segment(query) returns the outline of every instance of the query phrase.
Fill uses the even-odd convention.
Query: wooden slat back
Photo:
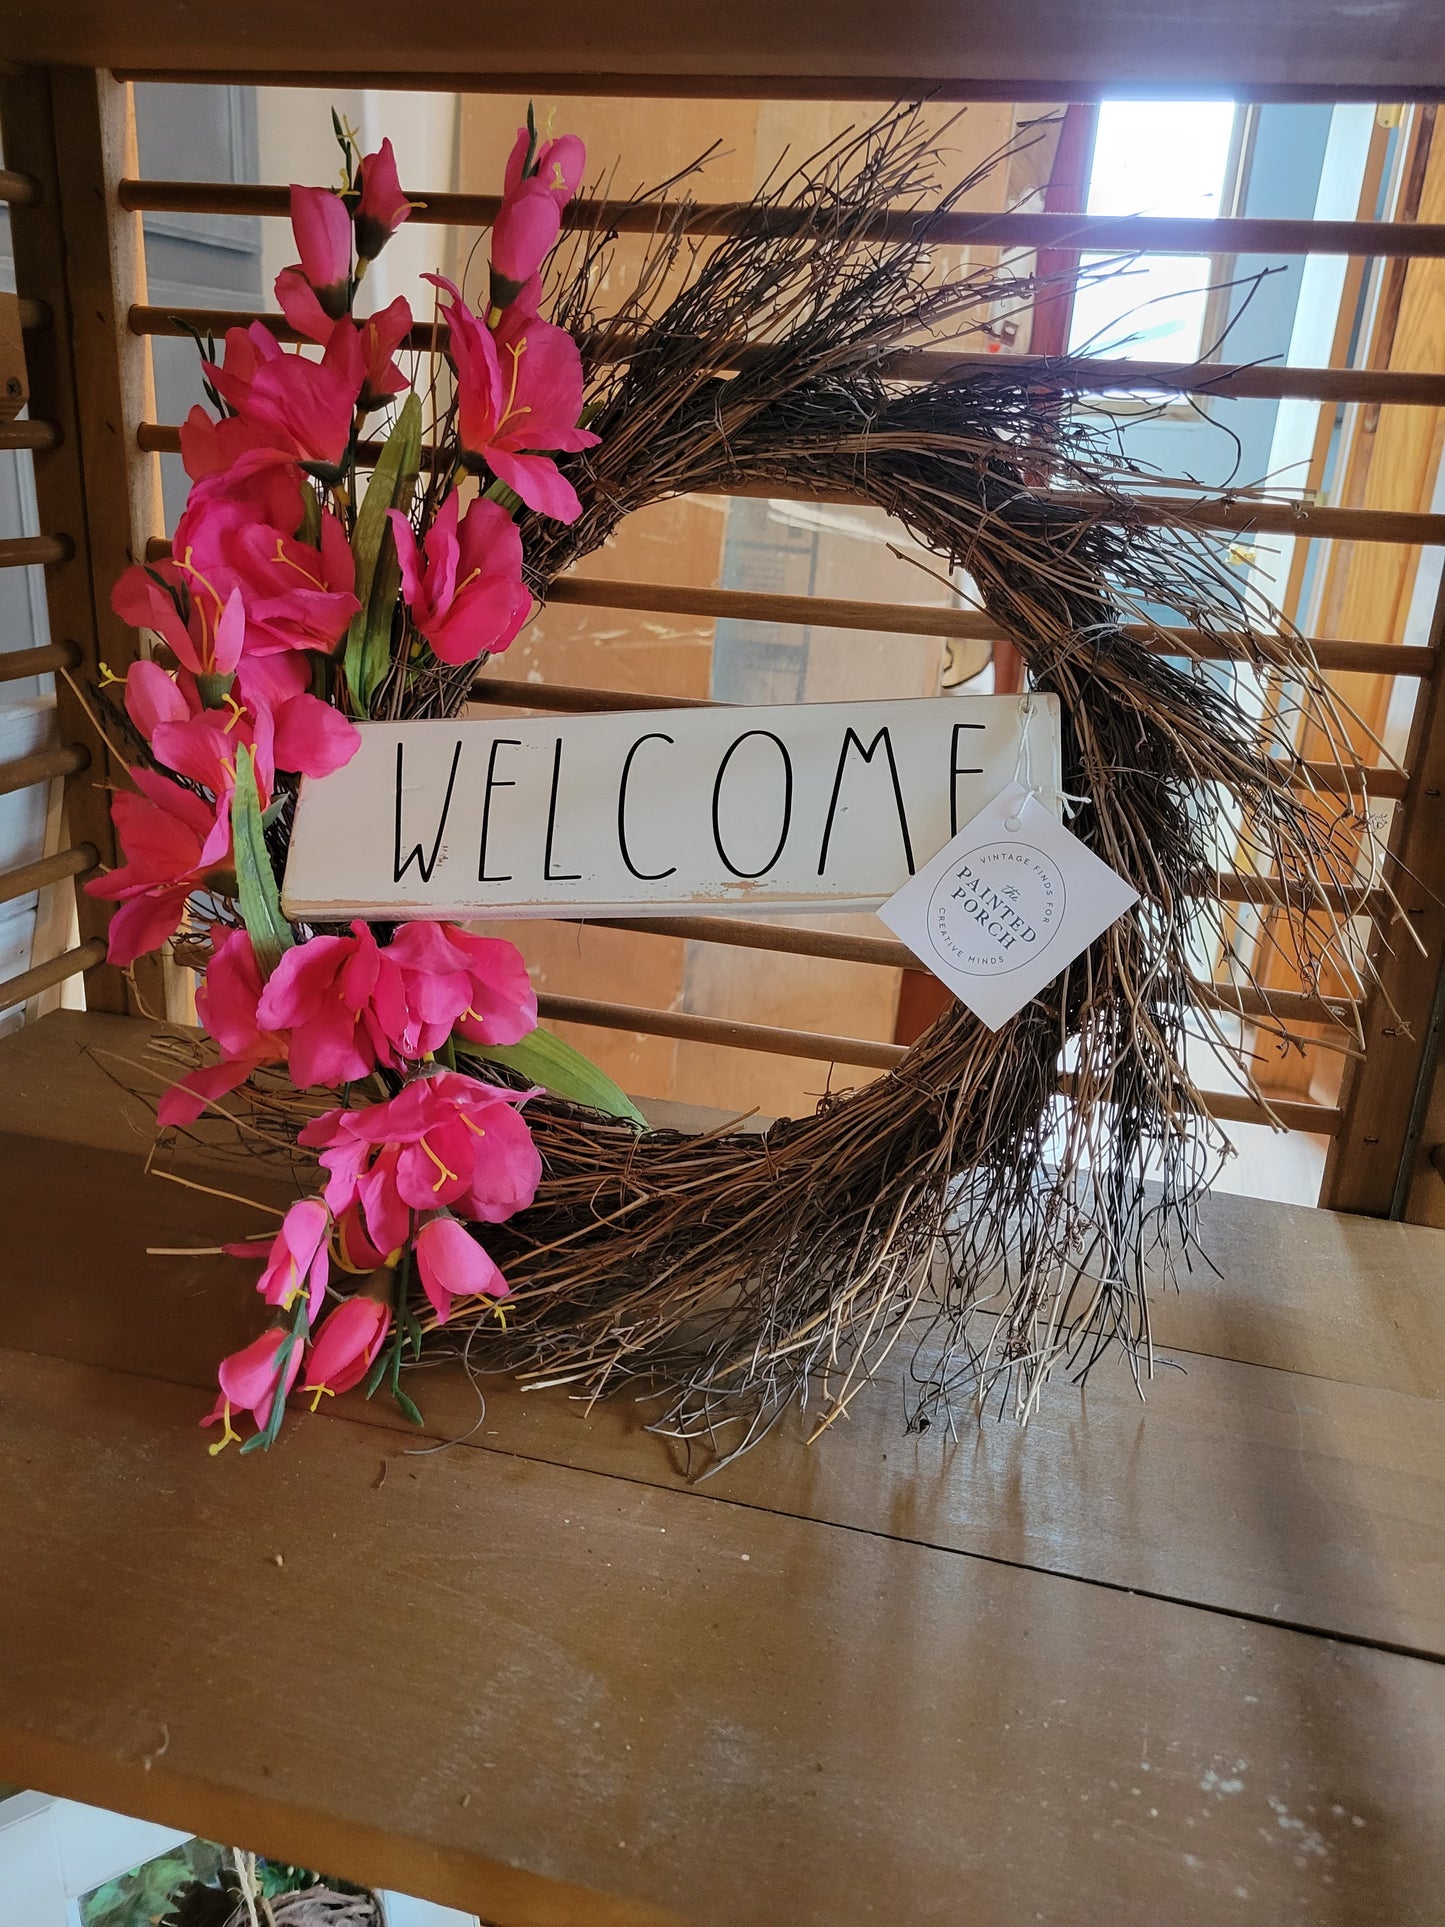
[[[285,187],[141,180],[134,160],[126,87],[78,69],[5,81],[6,127],[18,129],[0,187],[31,234],[21,293],[57,317],[34,450],[58,524],[50,576],[61,632],[82,651],[78,680],[104,656],[119,668],[132,646],[108,613],[108,585],[134,553],[160,552],[155,453],[176,446],[176,426],[155,421],[149,370],[150,338],[180,330],[181,318],[147,305],[137,216],[143,210],[285,215]],[[1365,1063],[1348,1077],[1341,1107],[1288,1103],[1284,1116],[1334,1138],[1326,1195],[1359,1210],[1385,1212],[1396,1204],[1426,1063],[1429,1022],[1445,937],[1434,889],[1445,895],[1441,768],[1445,737],[1436,670],[1442,644],[1438,621],[1428,649],[1321,638],[1319,660],[1328,671],[1403,676],[1420,685],[1405,775],[1382,766],[1371,783],[1374,795],[1395,801],[1395,872],[1419,946],[1379,935],[1386,985],[1364,1011]],[[949,215],[948,240],[979,245],[1328,252],[1421,259],[1445,255],[1445,226],[1428,222],[1114,219],[968,211]],[[576,578],[555,585],[556,604],[991,640],[994,624],[973,611],[742,593],[709,586]],[[1319,400],[1355,407],[1441,407],[1445,370],[1296,369],[1117,363],[1095,371],[1099,388]],[[1445,515],[1200,496],[1185,511],[1198,527],[1413,545],[1445,542]],[[551,76],[548,90],[717,96],[719,77]],[[488,677],[486,697],[559,709],[657,701],[633,691],[519,688]],[[99,795],[84,776],[75,778],[74,849],[93,846],[107,862],[114,852]],[[422,191],[416,218],[441,223],[486,222],[497,205],[489,195]],[[845,84],[793,73],[726,84],[755,97],[848,98]],[[767,1050],[785,1048],[788,1031],[688,1015],[693,1031]],[[675,1034],[680,1017],[586,1000],[590,1020]],[[794,1047],[819,1058],[850,1046],[853,1062],[885,1066],[893,1047],[820,1034]],[[653,225],[654,213],[584,200],[568,214],[574,224]],[[895,379],[931,379],[951,359],[962,371],[986,358],[925,351],[898,357]],[[757,217],[732,204],[695,209],[690,226],[700,236],[734,232]],[[284,321],[244,311],[199,311],[183,319],[216,329],[261,318],[289,339]],[[41,238],[58,212],[66,218],[71,260],[50,259]],[[941,97],[998,98],[998,81],[943,83]],[[1181,652],[1228,658],[1227,643],[1180,631]],[[93,1002],[116,1006],[121,994],[104,971],[92,974]],[[1267,901],[1269,880],[1233,879],[1239,901]],[[431,76],[437,85],[503,88],[513,79]],[[1254,75],[1254,98],[1283,98],[1278,81]],[[268,78],[297,83],[339,77],[294,70]],[[1276,1008],[1303,1015],[1310,1000],[1285,992]],[[1173,515],[1179,503],[1140,501],[1142,514]],[[874,75],[866,98],[907,90]],[[1351,97],[1343,79],[1315,92],[1329,100]],[[1358,907],[1378,914],[1387,899],[1365,891]],[[58,107],[67,133],[58,151],[50,130]],[[94,936],[100,919],[87,903],[81,936]],[[1100,90],[1092,81],[1064,91],[1088,99]]]

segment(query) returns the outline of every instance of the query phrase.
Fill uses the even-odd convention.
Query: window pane
[[[1208,256],[1146,256],[1095,282],[1081,284],[1075,292],[1069,344],[1070,353],[1115,358],[1190,362],[1200,354],[1209,286],[1214,276],[1214,264]],[[1084,255],[1080,266],[1086,271],[1117,260],[1112,256]]]
[[[1100,107],[1087,196],[1087,212],[1099,215],[1211,218],[1219,214],[1226,188],[1236,113],[1234,102],[1177,102],[1105,101]],[[1215,277],[1213,262],[1206,256],[1145,255],[1106,278],[1079,288],[1074,300],[1069,352],[1133,359],[1191,361],[1200,353],[1210,283]],[[1111,257],[1085,254],[1084,270],[1105,266]]]
[[[1218,213],[1222,202],[1236,110],[1233,102],[1105,102],[1100,107],[1087,204],[1089,214],[1211,218]]]

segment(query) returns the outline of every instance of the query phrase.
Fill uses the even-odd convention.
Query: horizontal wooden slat
[[[0,795],[8,794],[57,777],[70,775],[86,768],[91,760],[88,750],[78,744],[41,751],[0,764]]]
[[[58,426],[50,421],[28,420],[0,422],[0,450],[45,450],[59,446],[61,438]]]
[[[1372,799],[1397,801],[1408,794],[1409,780],[1407,773],[1387,766],[1368,766],[1359,772],[1345,771],[1329,763],[1309,761],[1302,764],[1302,771],[1308,775],[1316,789],[1333,794],[1360,794],[1360,777],[1364,779],[1365,790]]]
[[[901,350],[880,360],[877,371],[890,380],[926,382],[991,373],[1002,379],[1055,376],[1066,370],[1070,387],[1097,392],[1186,393],[1245,398],[1295,398],[1396,405],[1445,406],[1445,374],[1392,370],[1164,362],[1105,358],[1067,361],[1028,355],[962,354],[936,350]],[[281,315],[253,309],[169,308],[136,305],[129,312],[129,329],[140,336],[190,337],[192,331],[219,336],[229,329],[260,322],[280,340],[299,343],[307,338]],[[446,345],[449,332],[445,325],[422,322],[411,328],[406,345],[427,352]],[[726,364],[744,370],[765,351],[743,349]],[[625,345],[607,358],[626,359]]]
[[[906,101],[925,90],[919,75],[859,73],[820,76],[749,72],[730,74],[644,74],[608,71],[599,73],[398,71],[227,68],[224,77],[232,85],[370,90],[396,89],[519,96],[654,99]],[[927,99],[942,102],[1046,103],[1062,99],[1078,102],[1139,98],[1150,101],[1224,99],[1242,102],[1310,104],[1355,101],[1374,103],[1385,97],[1378,83],[1345,83],[1330,88],[1319,83],[1278,81],[1176,81],[1172,83],[1061,78],[989,79],[967,75],[926,82]],[[216,71],[128,67],[115,69],[116,78],[138,82],[215,85]],[[1441,88],[1394,81],[1387,91],[1390,105],[1439,100]]]
[[[106,942],[97,938],[88,941],[52,959],[0,984],[0,1010],[10,1009],[54,986],[91,969],[103,961],[106,954]]]
[[[32,205],[38,197],[38,185],[31,176],[14,170],[0,168],[0,203],[11,205]]]
[[[21,296],[17,303],[22,332],[43,332],[53,325],[53,313],[46,302]]]
[[[1098,516],[1101,520],[1150,527],[1176,526],[1192,530],[1215,530],[1243,534],[1285,534],[1305,539],[1324,538],[1424,547],[1445,543],[1445,513],[1377,510],[1229,497],[1130,494],[1126,496],[1055,491],[1059,504]],[[704,494],[775,500],[815,501],[846,506],[880,507],[878,500],[855,489],[821,488],[782,478],[776,481],[718,484],[699,491]],[[140,423],[137,432],[138,446],[147,451],[174,452],[180,450],[179,424]],[[363,462],[376,459],[381,445],[362,443],[357,452]],[[153,539],[147,550],[152,559],[169,553],[167,544]],[[433,450],[423,449],[423,466],[429,466]]]
[[[19,650],[0,651],[0,684],[76,666],[82,656],[79,647],[72,640]]]
[[[1346,915],[1364,915],[1376,918],[1391,916],[1395,905],[1386,891],[1365,886],[1345,887],[1316,883],[1308,899],[1304,899],[1299,891],[1286,891],[1278,879],[1224,872],[1218,879],[1217,895],[1224,901],[1266,905],[1284,905],[1290,903],[1301,909],[1319,907]]]
[[[0,905],[12,901],[71,877],[80,876],[95,868],[98,862],[98,854],[92,845],[84,844],[32,862],[0,875]]]
[[[880,1069],[893,1069],[908,1055],[906,1046],[780,1028],[545,993],[538,998],[539,1014],[546,1019],[626,1032],[668,1037],[776,1055]],[[1291,1100],[1279,1100],[1269,1108],[1239,1093],[1205,1093],[1207,1114],[1220,1120],[1264,1124],[1278,1123],[1288,1129],[1331,1135],[1338,1129],[1341,1114],[1336,1108]],[[1063,1076],[1060,1090],[1068,1095],[1071,1080]]]
[[[1272,534],[1421,546],[1445,543],[1445,514],[1364,509],[1231,497],[1130,494],[1127,498],[1127,520],[1141,526],[1171,526],[1249,534]],[[756,498],[827,502],[847,506],[879,506],[874,499],[856,490],[811,488],[801,483],[779,481],[720,486],[702,492]],[[1058,490],[1054,499],[1110,521],[1121,519],[1118,497]]]
[[[708,699],[626,691],[556,683],[535,683],[483,673],[473,684],[469,695],[472,702],[563,713],[603,713],[615,711],[717,706]]]
[[[650,936],[665,937],[892,968],[922,969],[912,950],[897,941],[729,916],[709,917],[609,918],[557,918],[558,922],[574,922],[583,927],[603,928]]]
[[[651,612],[977,640],[999,640],[1000,626],[986,611],[780,594],[567,576],[553,582],[547,590],[548,603],[640,610]],[[1326,670],[1421,676],[1433,673],[1436,652],[1427,647],[1320,638],[1310,644],[1320,666]],[[1211,660],[1236,660],[1240,652],[1219,638],[1186,627],[1151,630],[1128,624],[1125,631],[1165,651],[1174,643],[1180,653]]]
[[[1222,1122],[1246,1123],[1333,1137],[1340,1127],[1341,1113],[1338,1108],[1295,1100],[1277,1099],[1266,1105],[1238,1092],[1202,1091],[1201,1095],[1206,1115]],[[1071,1091],[1072,1081],[1067,1074],[1061,1078],[1060,1089],[1066,1095]]]
[[[762,1053],[875,1068],[893,1068],[906,1054],[906,1046],[733,1021],[545,993],[538,997],[539,1013],[544,1019],[748,1049]]]
[[[891,968],[920,970],[927,968],[906,945],[897,941],[727,916],[642,919],[612,918],[556,919],[585,926]],[[1245,986],[1221,983],[1196,986],[1198,996],[1211,1007],[1251,1017],[1273,1016],[1287,1020],[1326,1021],[1335,1016],[1350,1017],[1356,1007],[1350,998],[1320,999],[1301,992],[1277,991],[1264,995]]]
[[[1427,1922],[1445,1870],[1428,1770],[1445,1726],[1445,1680],[1428,1659],[1268,1622],[1317,1617],[1350,1575],[1378,1620],[1428,1596],[1436,1425],[1413,1457],[1395,1443],[1412,1417],[1294,1383],[1258,1390],[1236,1374],[1204,1372],[1216,1403],[1155,1426],[1174,1374],[1115,1429],[1059,1384],[1065,1421],[1004,1466],[990,1425],[953,1449],[901,1437],[905,1389],[879,1388],[884,1421],[831,1455],[803,1450],[795,1420],[751,1476],[687,1489],[625,1395],[586,1422],[562,1394],[499,1392],[502,1432],[404,1467],[404,1441],[359,1397],[310,1424],[299,1397],[280,1451],[216,1469],[195,1423],[214,1389],[177,1370],[169,1329],[189,1324],[173,1286],[172,1311],[136,1334],[149,1353],[136,1374],[10,1349],[0,1356],[0,1469],[16,1583],[0,1599],[6,1652],[0,1768],[23,1783],[353,1875],[518,1926],[950,1919],[962,1891],[976,1920],[1127,1918],[1115,1895],[1147,1890],[1145,1917],[1215,1927],[1247,1892],[1262,1921]],[[947,1509],[971,1480],[990,1521],[1020,1515],[1051,1544],[1114,1553],[1098,1585],[1039,1574],[1040,1540],[968,1557]],[[294,1680],[248,1660],[260,1627],[293,1623],[315,1598],[327,1601],[327,1633]],[[1218,1538],[1272,1599],[1253,1622],[1194,1606]],[[446,1364],[413,1384],[429,1414],[421,1448],[463,1436],[481,1409]],[[1113,1547],[1190,1546],[1190,1507],[1219,1463],[1182,1586],[1163,1554],[1125,1564]],[[528,1633],[472,1694],[461,1690],[483,1633],[525,1623]],[[165,1603],[164,1683],[145,1691],[136,1681]],[[565,1447],[545,1464],[526,1427],[540,1404]],[[45,1259],[25,1243],[11,1263],[13,1303]],[[1213,1444],[1231,1400],[1242,1406],[1230,1461]],[[1215,1865],[1225,1867],[1227,1909],[1198,1902]],[[1042,1812],[1057,1852],[1018,1851]],[[385,1744],[339,1746],[338,1713]],[[213,1211],[193,1239],[231,1236],[233,1217]],[[194,1298],[218,1295],[210,1273],[184,1268]],[[1383,1913],[1377,1835],[1392,1849]],[[288,1735],[285,1764],[265,1769],[278,1732]],[[1146,1732],[1139,1674],[1150,1667]]]
[[[68,561],[75,551],[70,537],[41,535],[0,540],[0,569],[36,565],[48,565]]]
[[[924,231],[937,244],[1122,253],[1324,253],[1363,256],[1445,257],[1445,224],[1283,219],[1082,216],[1009,212],[954,212],[938,215],[904,213],[883,217],[859,233],[859,240],[902,238]],[[806,211],[779,207],[761,211],[748,204],[698,204],[686,210],[675,204],[580,199],[569,206],[563,219],[567,227],[648,233],[684,216],[690,235],[730,235],[745,232],[784,234],[800,231],[812,217]],[[128,211],[289,216],[289,189],[286,185],[126,179],[118,183],[119,204]],[[417,189],[413,192],[413,221],[465,226],[490,226],[500,206],[500,197]]]

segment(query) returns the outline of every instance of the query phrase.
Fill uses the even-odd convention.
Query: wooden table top
[[[789,1426],[700,1486],[625,1400],[586,1413],[564,1395],[491,1388],[482,1426],[467,1443],[427,1453],[477,1422],[476,1393],[447,1366],[421,1379],[426,1437],[354,1396],[290,1418],[271,1454],[207,1456],[199,1430],[219,1356],[259,1328],[246,1274],[221,1259],[146,1257],[145,1246],[211,1245],[255,1228],[253,1211],[143,1175],[144,1113],[113,1084],[106,1050],[144,1065],[152,1030],[127,1020],[61,1013],[0,1045],[0,1191],[6,1228],[0,1334],[0,1777],[475,1910],[499,1927],[536,1922],[1436,1922],[1445,1870],[1440,1813],[1445,1774],[1444,1233],[1219,1197],[1205,1215],[1214,1262],[1157,1308],[1158,1373],[1142,1402],[1122,1366],[1054,1386],[1027,1431],[992,1417],[951,1439],[904,1434],[902,1375],[884,1379],[814,1448]]]

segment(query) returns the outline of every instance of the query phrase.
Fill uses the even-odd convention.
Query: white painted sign
[[[1010,696],[772,707],[705,707],[545,718],[365,723],[361,747],[346,768],[301,786],[282,897],[291,918],[330,922],[357,916],[449,919],[877,908],[1018,774],[1023,740],[1022,698]],[[1032,782],[1053,794],[1061,782],[1057,701],[1035,695],[1028,743]]]
[[[1138,893],[1020,784],[1010,784],[981,810],[881,908],[882,919],[951,990],[992,1029],[998,1030],[1138,900]]]

